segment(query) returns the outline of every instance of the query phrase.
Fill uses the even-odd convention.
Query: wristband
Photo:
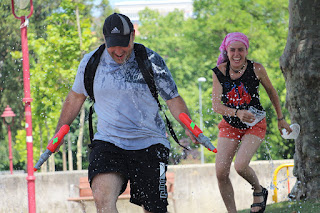
[[[237,113],[239,109],[236,109],[235,113],[235,117],[237,117]]]
[[[284,116],[280,118],[277,118],[278,121],[284,120],[285,119]]]

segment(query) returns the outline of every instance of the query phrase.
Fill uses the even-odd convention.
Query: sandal
[[[251,205],[251,209],[253,207],[261,207],[261,208],[258,212],[254,212],[250,211],[250,213],[263,213],[265,211],[268,195],[268,190],[265,188],[261,186],[262,188],[262,192],[256,193],[257,192],[253,192],[253,196],[263,196],[263,200],[264,198],[263,202],[259,203],[254,203]]]

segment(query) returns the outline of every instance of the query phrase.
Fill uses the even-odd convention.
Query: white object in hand
[[[289,135],[286,129],[282,129],[282,137],[285,139],[297,139],[298,135],[299,137],[300,129],[300,125],[296,123],[295,124],[291,124],[290,127],[292,130],[292,131]]]
[[[254,114],[255,118],[256,119],[252,122],[251,123],[245,122],[243,122],[249,126],[253,126],[259,122],[266,116],[266,112],[264,111],[259,110],[251,106],[250,107],[248,110],[250,112],[253,114]]]

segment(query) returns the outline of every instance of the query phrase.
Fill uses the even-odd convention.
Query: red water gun
[[[63,125],[60,129],[50,141],[45,152],[40,156],[40,158],[36,164],[34,168],[34,172],[35,171],[39,170],[41,166],[51,155],[57,148],[60,144],[60,143],[63,138],[69,131],[70,127],[67,125]]]
[[[186,113],[180,113],[179,117],[180,121],[188,127],[188,128],[193,134],[196,138],[198,142],[204,146],[210,151],[217,153],[217,150],[214,145],[213,145],[208,137],[204,136],[202,130],[195,124],[193,122]]]

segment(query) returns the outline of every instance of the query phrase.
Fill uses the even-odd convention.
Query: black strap
[[[230,68],[230,61],[228,61],[226,67],[226,77],[230,78],[230,72],[229,74]]]
[[[161,105],[158,99],[158,92],[156,88],[152,66],[150,60],[149,60],[147,55],[146,48],[141,44],[134,43],[134,49],[137,63],[138,63],[139,68],[153,96],[157,102],[159,107],[160,111],[162,111],[166,119],[167,126],[171,135],[176,142],[182,147],[185,149],[189,150],[188,148],[180,144],[178,139],[172,127],[171,123],[165,113],[162,109]]]
[[[149,59],[148,58],[146,50],[144,46],[145,45],[135,43],[134,45],[134,49],[137,63],[142,74],[144,79],[146,82],[152,94],[152,95],[157,102],[159,109],[162,110],[161,104],[160,103],[158,99],[158,92],[155,85],[154,74],[153,72],[151,63]]]
[[[94,133],[93,133],[92,118],[93,110],[94,102],[93,102],[90,107],[89,112],[89,131],[91,144],[93,141]]]
[[[86,66],[84,76],[84,85],[87,92],[89,96],[92,103],[90,107],[89,114],[89,131],[91,143],[93,142],[93,138],[94,136],[92,122],[93,107],[95,100],[94,96],[93,87],[94,79],[97,68],[100,62],[100,59],[102,54],[105,49],[105,44],[102,44],[98,49],[90,58]]]
[[[98,49],[90,58],[86,66],[84,76],[84,82],[85,88],[90,98],[93,102],[95,101],[94,97],[93,86],[95,74],[98,66],[99,65],[101,56],[105,48],[105,44],[102,44]]]

